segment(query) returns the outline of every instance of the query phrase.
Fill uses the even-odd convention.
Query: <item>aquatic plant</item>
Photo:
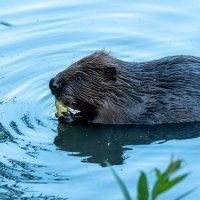
[[[171,177],[174,173],[181,169],[183,162],[182,160],[174,160],[176,161],[171,160],[165,171],[163,172],[157,168],[156,167],[153,171],[155,174],[156,178],[155,182],[151,191],[149,189],[147,177],[146,173],[143,171],[140,172],[140,174],[137,187],[137,200],[156,200],[158,196],[159,196],[170,189],[175,186],[186,178],[189,174],[190,173],[185,173],[174,178]],[[130,200],[132,199],[128,190],[124,183],[115,171],[110,165],[107,161],[106,163],[110,168],[122,192],[125,200]],[[182,199],[193,192],[196,188],[193,188],[173,200],[180,200]]]

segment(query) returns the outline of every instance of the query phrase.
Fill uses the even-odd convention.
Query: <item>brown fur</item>
[[[123,124],[132,123],[146,124],[165,123],[172,123],[196,121],[200,121],[200,60],[198,57],[186,56],[178,56],[168,57],[148,62],[138,63],[132,63],[123,61],[115,58],[103,51],[98,51],[91,55],[84,58],[73,64],[68,68],[58,74],[54,79],[59,86],[54,95],[68,106],[81,111],[88,121],[96,123],[103,123],[112,124],[119,123]]]

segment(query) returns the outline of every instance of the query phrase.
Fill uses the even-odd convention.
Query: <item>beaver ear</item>
[[[105,71],[105,74],[108,79],[115,81],[116,79],[116,68],[114,67],[107,67]]]

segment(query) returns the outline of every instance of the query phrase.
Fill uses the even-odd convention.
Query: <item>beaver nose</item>
[[[49,83],[49,87],[53,94],[55,94],[55,93],[59,86],[55,78],[52,78]]]

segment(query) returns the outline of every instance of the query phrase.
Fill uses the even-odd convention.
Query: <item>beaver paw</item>
[[[62,112],[62,117],[61,115],[58,119],[60,120],[58,121],[70,123],[74,121],[75,119],[74,114],[71,112]]]

